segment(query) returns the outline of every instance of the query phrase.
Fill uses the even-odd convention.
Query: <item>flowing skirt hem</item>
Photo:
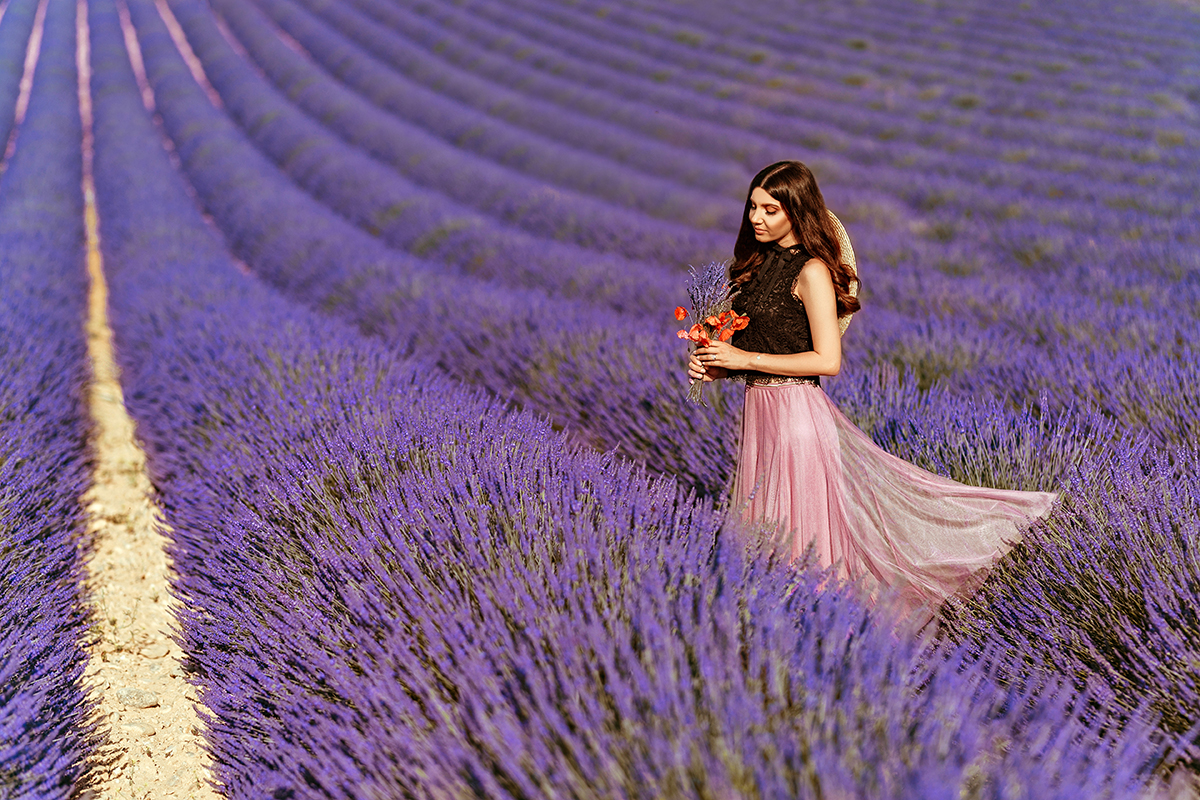
[[[897,593],[909,607],[938,606],[952,596],[966,597],[980,585],[994,564],[1021,539],[1026,525],[1048,513],[1057,496],[1053,493],[1016,491],[970,486],[923,470],[884,451],[842,414],[820,388],[808,384],[747,386],[742,436],[733,496],[749,521],[776,523],[782,546],[793,560],[812,547],[821,566],[835,566],[842,578],[859,582],[874,595],[887,588]]]

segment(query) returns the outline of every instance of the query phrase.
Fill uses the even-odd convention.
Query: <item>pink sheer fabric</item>
[[[872,592],[884,586],[897,589],[905,606],[940,605],[948,596],[970,592],[986,574],[986,570],[1020,539],[1023,526],[1047,513],[1056,496],[1051,493],[1014,491],[970,486],[930,473],[882,450],[838,410],[819,387],[810,384],[748,385],[744,413],[742,438],[733,497],[751,521],[778,523],[783,546],[793,559],[802,555],[811,543],[822,566],[837,565],[842,577],[862,581]]]

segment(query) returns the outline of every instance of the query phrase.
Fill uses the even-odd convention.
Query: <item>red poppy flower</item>
[[[686,338],[703,346],[707,346],[710,342],[709,338],[702,325],[695,323],[687,333]]]
[[[722,330],[719,337],[721,341],[725,342],[729,340],[732,336],[734,332],[732,329],[727,328]]]
[[[688,313],[687,309],[681,306],[675,308],[674,312],[676,320],[681,321],[687,317]]]

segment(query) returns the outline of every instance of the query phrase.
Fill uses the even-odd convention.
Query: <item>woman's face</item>
[[[748,217],[754,229],[756,239],[763,243],[776,242],[783,247],[789,247],[799,244],[792,225],[781,205],[777,200],[760,187],[755,187],[750,196],[750,208]]]

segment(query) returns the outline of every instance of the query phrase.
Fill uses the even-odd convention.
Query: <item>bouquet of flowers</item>
[[[675,319],[682,322],[691,314],[696,321],[690,328],[678,331],[677,336],[690,342],[689,354],[698,347],[709,345],[713,340],[728,341],[735,331],[744,329],[749,323],[749,318],[738,314],[732,310],[731,286],[727,279],[726,265],[718,261],[700,269],[690,268],[687,290],[692,311],[682,306],[675,307]],[[689,401],[702,404],[703,381],[691,381],[686,395]]]

